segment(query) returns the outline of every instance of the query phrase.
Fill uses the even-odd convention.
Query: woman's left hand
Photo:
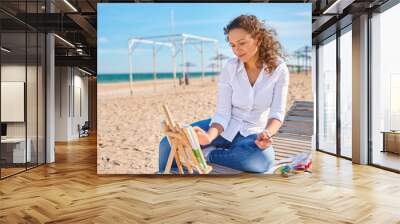
[[[194,126],[193,128],[195,132],[197,135],[199,142],[200,145],[205,145],[210,144],[212,140],[211,139],[207,132],[206,132],[202,129],[200,127]]]
[[[267,133],[263,131],[264,132],[259,133],[256,138],[255,143],[259,148],[263,150],[267,148],[272,145],[272,137]]]

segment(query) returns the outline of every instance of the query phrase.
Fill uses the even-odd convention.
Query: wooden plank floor
[[[163,177],[126,175],[100,176],[96,174],[96,138],[91,137],[67,144],[57,144],[56,163],[40,167],[0,181],[0,223],[172,223],[381,223],[400,223],[400,175],[368,166],[351,165],[351,162],[318,152],[314,152],[314,173],[310,175],[299,175],[288,178],[270,175],[241,174],[236,176],[212,177]]]

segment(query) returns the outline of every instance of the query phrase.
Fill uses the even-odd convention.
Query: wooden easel
[[[194,170],[201,174],[208,174],[213,169],[205,162],[201,163],[196,157],[194,149],[192,146],[193,142],[193,137],[195,138],[194,140],[198,142],[197,136],[189,135],[187,129],[183,128],[179,123],[173,121],[173,120],[167,106],[163,104],[163,107],[167,120],[162,122],[163,129],[171,147],[171,149],[164,172],[164,174],[169,174],[172,166],[173,160],[175,160],[178,168],[179,174],[184,174],[183,166],[187,168],[189,174],[193,174]],[[198,149],[196,152],[202,155],[201,149]],[[192,136],[192,142],[188,139]],[[199,156],[199,154],[196,155]]]

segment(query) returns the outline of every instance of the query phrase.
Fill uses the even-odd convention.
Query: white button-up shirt
[[[217,123],[223,126],[224,130],[220,135],[231,142],[239,131],[245,137],[252,134],[261,132],[266,126],[268,119],[273,118],[277,119],[283,122],[285,113],[286,102],[289,80],[289,72],[285,62],[281,60],[280,63],[274,71],[270,73],[266,73],[264,69],[262,69],[255,83],[251,86],[243,63],[237,58],[233,58],[228,61],[219,76],[216,112],[212,118],[210,125],[213,123]]]

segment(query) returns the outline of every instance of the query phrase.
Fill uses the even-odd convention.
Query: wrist
[[[267,134],[270,139],[273,135],[273,134],[270,130],[266,129],[264,129],[263,132]]]
[[[211,130],[210,129],[208,133],[207,131],[207,135],[211,143],[218,135],[218,132],[215,133],[215,132]]]

